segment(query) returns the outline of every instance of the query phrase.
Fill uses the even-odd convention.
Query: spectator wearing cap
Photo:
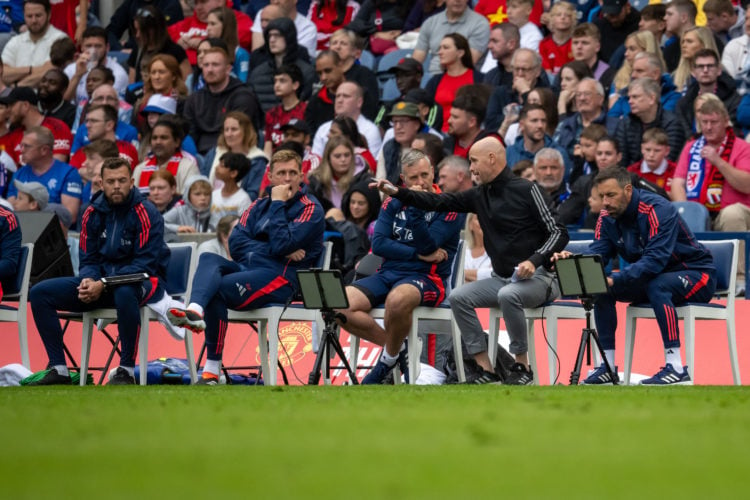
[[[358,63],[364,44],[361,38],[355,33],[349,29],[340,29],[331,35],[330,44],[331,50],[335,51],[340,56],[344,79],[355,82],[364,89],[364,101],[361,112],[370,120],[374,120],[377,114],[380,94],[376,75],[368,68]]]
[[[139,157],[137,149],[131,143],[116,139],[115,129],[117,122],[117,112],[115,108],[110,105],[92,105],[86,115],[85,124],[87,128],[89,140],[93,142],[98,140],[103,139],[115,142],[119,151],[119,156],[127,160],[132,168],[139,163]],[[69,164],[78,170],[82,166],[86,158],[85,152],[80,148],[72,157]]]
[[[446,71],[441,75],[435,75],[425,86],[427,92],[435,96],[435,101],[443,108],[443,124],[441,131],[446,134],[448,130],[448,120],[452,103],[458,90],[462,87],[476,83],[481,82],[482,78],[481,74],[474,69],[473,61],[470,53],[468,41],[461,35],[454,32],[445,36],[441,42],[438,52],[441,66]]]
[[[72,127],[76,116],[76,107],[68,101],[63,98],[63,93],[68,85],[68,78],[63,71],[58,68],[52,68],[43,75],[39,85],[38,96],[38,109],[43,116],[55,118],[64,122],[68,127]]]
[[[416,104],[400,101],[394,105],[389,115],[394,131],[394,137],[385,143],[377,157],[378,162],[376,176],[379,180],[385,178],[394,185],[398,183],[401,170],[401,155],[411,148],[411,145],[418,133],[422,132],[424,127],[419,109]]]
[[[25,132],[33,127],[42,126],[50,130],[54,138],[53,145],[54,149],[53,153],[55,158],[62,162],[67,162],[70,155],[73,138],[69,127],[63,122],[55,118],[43,116],[38,107],[38,99],[34,90],[29,87],[15,87],[5,98],[0,98],[0,102],[4,103],[10,107],[9,123],[13,131],[0,138],[0,144],[11,156],[16,163],[20,165],[21,140]]]
[[[285,64],[276,69],[274,76],[274,92],[280,103],[265,114],[264,152],[269,159],[281,143],[283,138],[281,127],[293,119],[303,120],[308,101],[300,100],[300,90],[304,79],[301,70],[294,64]]]
[[[421,63],[410,57],[402,59],[395,65],[388,70],[395,78],[396,85],[399,91],[399,98],[388,102],[382,102],[374,121],[384,131],[387,127],[383,122],[395,103],[403,100],[406,95],[410,90],[420,88],[423,75],[423,68]]]
[[[598,19],[594,20],[594,24],[599,28],[600,32],[607,34],[601,41],[601,46],[599,52],[599,56],[602,60],[609,61],[612,56],[619,47],[624,45],[626,37],[630,34],[639,30],[640,14],[637,9],[632,8],[628,0],[603,0],[601,11],[601,15]]]
[[[312,130],[316,130],[322,124],[333,119],[335,115],[334,108],[334,101],[337,89],[340,84],[345,81],[341,60],[338,54],[331,50],[326,50],[317,55],[315,66],[316,73],[322,86],[318,93],[312,96],[309,100],[304,119]]]
[[[486,101],[473,92],[461,92],[454,101],[448,120],[448,133],[444,140],[444,150],[447,155],[456,155],[468,159],[468,151],[475,142],[492,134],[481,127],[485,117]]]
[[[120,99],[119,95],[113,86],[109,84],[103,84],[98,87],[91,93],[90,105],[104,104],[114,106],[118,111],[118,121],[116,125],[115,132],[117,139],[129,142],[137,148],[139,146],[138,133],[137,129],[130,124],[133,109],[131,105]],[[82,146],[87,145],[90,141],[87,128],[84,122],[85,117],[85,113],[81,113],[82,107],[78,107],[79,114],[75,127],[76,132],[74,138],[72,149],[74,155]]]
[[[73,101],[77,104],[88,99],[86,88],[88,76],[93,67],[104,66],[111,70],[115,79],[114,86],[120,95],[125,94],[129,81],[128,74],[114,57],[108,57],[109,47],[107,32],[101,26],[90,26],[83,32],[80,52],[76,61],[67,65],[64,70],[69,82],[64,93],[65,100]]]
[[[422,63],[426,60],[427,55],[431,55],[430,66],[426,69],[433,75],[439,75],[442,71],[438,53],[441,43],[445,36],[451,33],[458,33],[468,40],[472,59],[475,64],[486,51],[489,38],[489,24],[486,18],[468,8],[468,0],[446,0],[446,10],[427,19],[420,30],[416,47],[413,53],[413,58]]]
[[[45,72],[52,67],[49,56],[51,45],[58,39],[67,37],[67,35],[50,24],[51,5],[49,0],[25,0],[24,5],[24,19],[27,30],[9,40],[3,49],[2,55],[3,67],[2,79],[8,85],[14,84],[24,86],[36,86]]]
[[[513,81],[512,66],[512,57],[514,53],[520,46],[520,33],[518,27],[508,22],[497,24],[492,27],[488,43],[488,51],[480,71],[485,74],[483,82],[495,87],[502,85],[508,86],[512,86]]]
[[[145,107],[141,110],[141,114],[145,119],[145,130],[142,136],[138,150],[139,158],[145,158],[150,151],[150,136],[154,126],[162,116],[169,115],[175,115],[177,110],[177,102],[175,98],[159,94],[155,94],[150,97]],[[195,143],[188,134],[183,140],[182,149],[188,153],[194,156],[198,155]]]
[[[366,139],[368,144],[368,148],[375,157],[380,150],[382,145],[380,132],[377,126],[363,115],[361,111],[364,100],[363,89],[355,82],[346,81],[339,85],[336,91],[334,106],[335,116],[347,116],[351,118],[355,121],[360,132]],[[320,157],[323,153],[332,121],[329,121],[322,124],[316,132],[313,140],[312,151]]]
[[[427,133],[436,137],[442,143],[444,136],[439,130],[442,125],[442,109],[439,104],[436,104],[432,95],[424,89],[420,88],[416,88],[408,91],[403,99],[395,101],[390,105],[389,112],[397,102],[403,102],[416,104],[420,113],[423,125],[420,133]],[[385,114],[381,128],[388,127],[383,136],[383,144],[394,138],[394,129],[390,121],[390,114]],[[433,162],[434,166],[438,162]]]
[[[16,179],[13,183],[16,189],[16,196],[12,203],[13,207],[16,212],[27,211],[42,211],[46,209],[49,201],[49,193],[46,187],[39,182],[34,181],[30,182],[22,182]]]
[[[23,135],[18,147],[22,152],[24,166],[19,169],[14,178],[21,182],[38,182],[47,188],[50,203],[61,203],[72,213],[77,213],[81,203],[82,191],[82,181],[78,171],[67,164],[60,161],[53,156],[53,147],[55,140],[49,129],[41,126],[35,126],[29,128]],[[8,199],[12,204],[17,196],[17,189],[15,185],[10,185],[8,193]]]

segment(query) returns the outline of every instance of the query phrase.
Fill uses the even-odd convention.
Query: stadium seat
[[[305,309],[303,304],[293,302],[287,308],[286,304],[273,304],[255,309],[240,311],[229,309],[228,314],[229,323],[243,323],[248,324],[257,323],[258,342],[261,361],[261,369],[264,376],[264,385],[277,385],[277,375],[276,364],[278,359],[279,340],[278,329],[280,321],[307,321],[317,323],[317,332],[322,332],[324,324],[319,310]],[[333,243],[329,241],[324,241],[324,251],[315,267],[323,269],[329,269],[332,255]],[[269,325],[276,327],[276,335],[269,335]],[[228,369],[238,369],[238,367],[224,367]]]
[[[28,312],[28,293],[30,285],[30,277],[31,273],[33,249],[34,245],[31,243],[26,243],[22,247],[17,269],[20,271],[17,274],[13,289],[5,290],[3,298],[4,301],[18,302],[17,308],[6,304],[0,304],[0,322],[12,322],[17,323],[19,338],[20,353],[23,366],[30,370],[30,362],[27,329],[28,322],[27,318]]]
[[[359,60],[360,65],[364,66],[373,71],[375,71],[377,64],[377,60],[375,56],[370,52],[366,50],[363,50],[360,55]]]
[[[694,380],[695,334],[695,320],[718,320],[726,323],[730,363],[735,385],[741,385],[736,342],[735,321],[735,288],[739,240],[718,240],[716,241],[701,241],[712,253],[717,271],[717,287],[715,295],[726,298],[726,305],[715,302],[705,303],[686,303],[676,307],[677,318],[683,320],[686,358],[688,371],[692,380]],[[637,319],[656,319],[651,304],[634,304],[628,306],[626,310],[625,365],[625,384],[629,384],[630,380]],[[716,330],[709,330],[710,334]]]
[[[671,203],[677,210],[683,220],[693,233],[705,232],[710,230],[710,216],[706,207],[702,204],[691,201],[675,201]]]
[[[450,323],[450,330],[433,332],[440,334],[450,334],[453,340],[454,354],[458,375],[460,383],[465,381],[460,331],[457,326],[453,317],[447,298],[438,306],[434,307],[419,306],[413,310],[412,317],[412,324],[407,341],[409,353],[409,365],[410,383],[414,384],[418,377],[420,365],[420,345],[418,333],[418,326],[420,321],[446,321]],[[454,259],[450,282],[450,289],[446,290],[446,298],[449,294],[451,289],[464,282],[464,262],[465,258],[464,241],[460,240]],[[350,338],[350,364],[356,371],[360,339],[352,334]],[[381,306],[371,310],[370,315],[375,319],[385,320],[385,308]],[[394,382],[399,383],[399,371],[397,366],[394,371]]]
[[[534,337],[534,328],[535,320],[546,320],[547,327],[549,379],[552,386],[555,382],[555,375],[557,367],[555,355],[557,349],[558,319],[585,319],[586,315],[583,307],[579,301],[569,300],[555,300],[535,308],[528,308],[524,310],[527,321],[528,355],[531,369],[537,374],[537,364]],[[497,356],[497,350],[499,331],[499,323],[503,313],[499,307],[489,308],[489,326],[488,355],[494,367]],[[593,240],[578,240],[567,243],[566,250],[576,254],[585,253]],[[534,384],[539,384],[538,376],[534,376]]]
[[[197,247],[194,242],[169,244],[171,254],[166,273],[167,277],[165,285],[167,293],[188,303],[193,276],[197,265]],[[102,308],[83,313],[82,318],[82,344],[80,368],[80,374],[81,386],[86,384],[93,329],[95,323],[98,319],[115,321],[118,315],[115,308]],[[140,385],[146,385],[147,379],[149,325],[151,321],[157,321],[157,315],[147,306],[140,307],[141,327],[138,346],[140,373]],[[192,333],[187,331],[184,340],[186,355],[190,369],[191,381],[195,382],[197,378]]]
[[[412,51],[408,49],[399,49],[382,56],[378,62],[377,67],[377,77],[380,94],[380,100],[386,102],[397,99],[400,95],[395,83],[395,75],[389,70],[398,64],[400,60],[406,57],[411,57]]]

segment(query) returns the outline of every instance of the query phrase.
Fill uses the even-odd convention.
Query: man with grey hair
[[[473,187],[473,183],[471,178],[470,165],[469,161],[463,157],[456,155],[451,155],[442,160],[439,164],[437,169],[438,173],[438,185],[443,192],[450,193],[455,193],[465,191]]]
[[[642,159],[641,147],[643,132],[651,128],[660,128],[667,133],[671,150],[668,157],[670,161],[676,161],[683,146],[685,137],[683,131],[675,114],[664,110],[660,103],[660,85],[656,81],[646,78],[640,78],[630,82],[628,89],[628,95],[631,112],[620,121],[615,132],[615,138],[622,155],[620,165],[626,167]]]
[[[557,149],[546,147],[538,151],[534,158],[534,165],[533,169],[535,177],[535,181],[549,196],[551,200],[549,207],[555,215],[558,208],[570,195],[570,189],[564,179],[565,175],[565,168],[563,156]]]
[[[660,101],[662,108],[670,112],[674,112],[681,95],[677,90],[669,73],[664,73],[664,68],[660,56],[654,53],[648,52],[639,52],[635,57],[632,64],[631,76],[631,80],[642,78],[648,78],[660,83],[661,89],[661,94]],[[617,101],[611,106],[608,112],[609,116],[620,118],[630,113],[630,107],[628,101],[628,86],[619,91],[619,95]]]
[[[496,131],[504,119],[507,105],[524,103],[526,96],[533,88],[550,87],[546,72],[542,71],[542,61],[539,53],[529,49],[521,48],[514,52],[511,63],[513,76],[511,86],[502,86],[495,88],[489,100],[485,128],[492,131]]]
[[[619,119],[607,116],[607,112],[604,106],[605,100],[605,92],[601,83],[595,79],[588,77],[581,80],[577,85],[575,94],[576,112],[558,124],[554,137],[555,141],[568,152],[569,156],[574,157],[574,147],[578,144],[582,130],[592,124],[599,124],[605,126],[609,134],[614,134],[618,123]]]
[[[410,332],[412,311],[418,306],[437,306],[444,300],[459,239],[459,234],[464,224],[464,217],[454,212],[440,213],[409,206],[394,198],[386,198],[377,220],[372,241],[372,252],[385,259],[377,273],[356,281],[346,288],[350,308],[340,312],[346,316],[344,326],[349,333],[384,347],[380,360],[362,381],[363,384],[381,384],[398,362],[402,372],[407,373],[407,364],[404,342]],[[433,168],[428,157],[422,151],[410,150],[402,157],[401,180],[406,189],[423,192],[441,192],[433,183]],[[377,324],[368,313],[372,308],[385,304],[384,328]]]

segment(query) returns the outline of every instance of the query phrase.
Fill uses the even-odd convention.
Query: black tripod
[[[332,351],[338,355],[351,380],[353,385],[358,385],[357,377],[348,362],[336,333],[336,320],[338,319],[345,323],[347,318],[344,315],[329,308],[323,308],[321,311],[325,325],[314,366],[309,376],[308,385],[318,385],[320,380],[323,361],[325,359],[326,378],[330,379],[331,364],[330,363]]]
[[[593,308],[593,297],[589,297],[583,296],[581,300],[586,316],[586,327],[582,329],[581,337],[575,365],[570,377],[570,385],[578,385],[583,361],[584,351],[586,352],[587,360],[587,364],[591,364],[591,339],[593,338],[604,364],[612,379],[614,385],[618,385],[618,377],[610,365],[605,355],[597,333],[595,329],[591,328],[591,312]]]

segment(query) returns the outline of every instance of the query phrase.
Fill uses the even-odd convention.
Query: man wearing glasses
[[[60,203],[72,214],[77,214],[80,206],[82,193],[82,180],[77,170],[53,157],[53,149],[55,140],[51,132],[42,125],[28,128],[19,144],[19,148],[24,166],[17,171],[14,178],[20,182],[38,182],[47,188],[49,195],[49,203]],[[8,200],[12,203],[17,196],[17,189],[14,183],[9,186],[8,193]]]

